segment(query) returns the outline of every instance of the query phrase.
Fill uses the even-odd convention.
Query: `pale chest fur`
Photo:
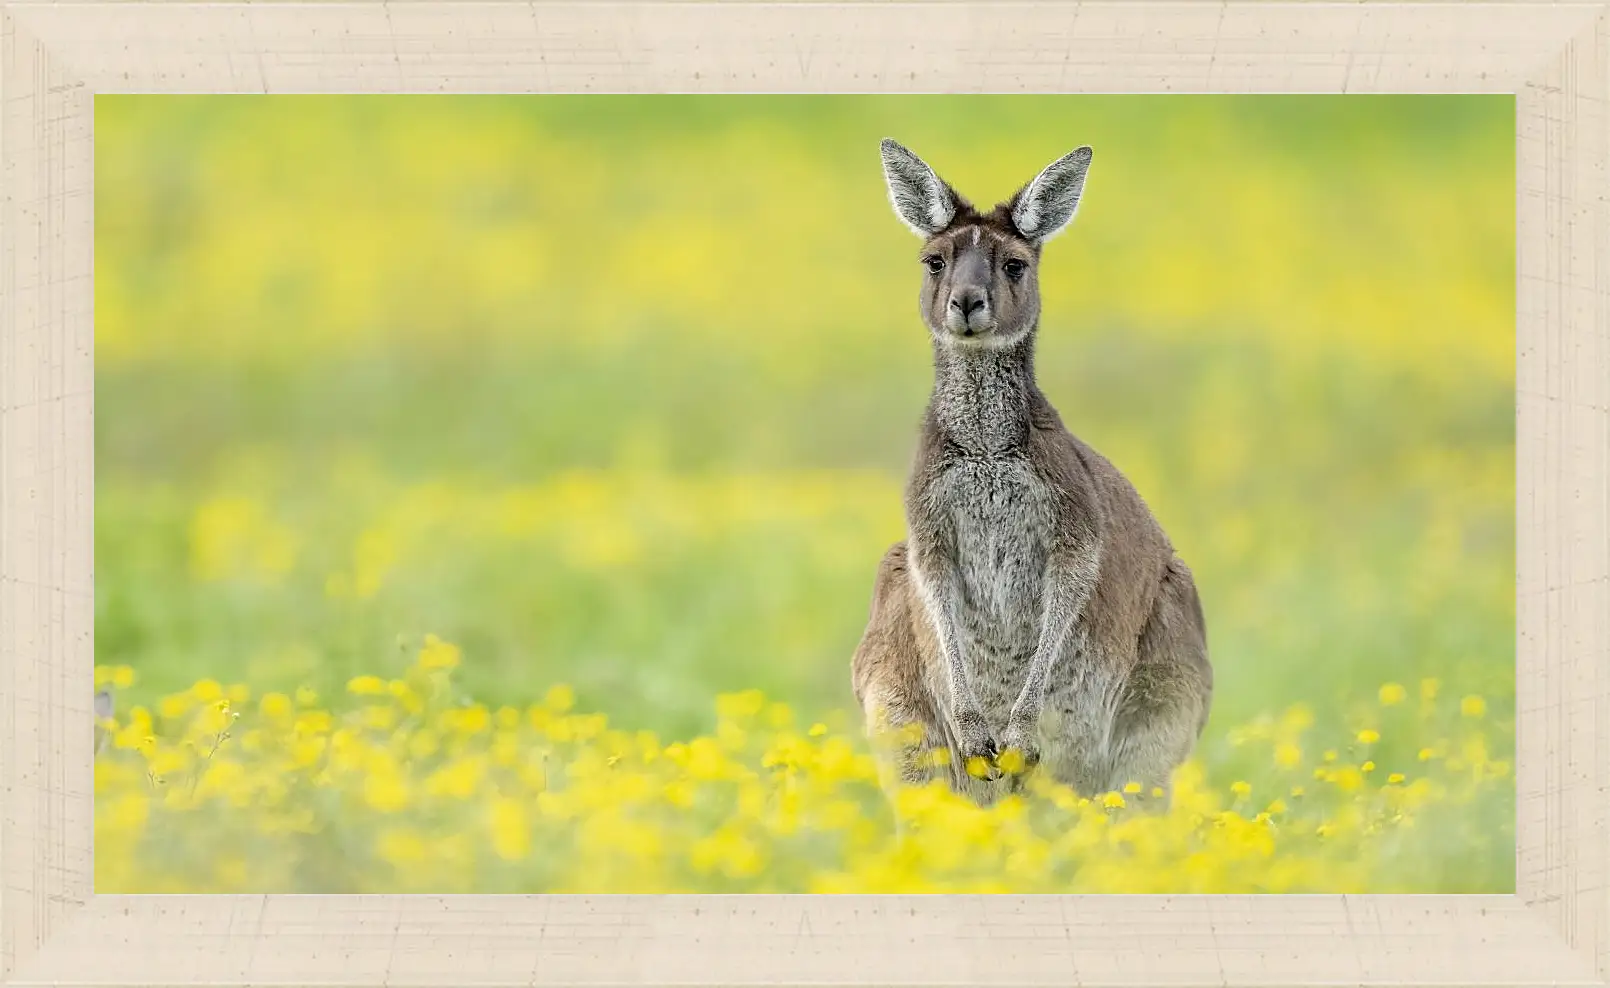
[[[993,722],[1003,722],[1017,696],[1039,639],[1046,563],[1054,519],[1052,493],[1021,456],[956,459],[937,478],[929,493],[947,527],[961,583],[957,612],[959,637],[983,712]]]

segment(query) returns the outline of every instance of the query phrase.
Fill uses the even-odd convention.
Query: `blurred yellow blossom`
[[[428,670],[449,670],[457,667],[461,660],[461,653],[457,646],[443,641],[435,635],[426,635],[423,647],[419,653],[418,662],[421,667]]]
[[[387,692],[386,682],[379,677],[370,675],[363,675],[350,679],[347,685],[347,690],[353,694],[364,695],[377,695]]]
[[[1460,740],[1460,766],[1409,784],[1398,771],[1373,785],[1374,761],[1354,767],[1326,757],[1314,770],[1325,786],[1310,798],[1299,785],[1261,808],[1241,808],[1262,783],[1252,776],[1215,785],[1195,756],[1176,772],[1172,805],[1125,799],[1149,790],[1135,781],[1090,800],[1030,772],[1018,793],[979,808],[938,781],[886,795],[862,741],[814,721],[802,732],[791,710],[751,690],[724,695],[715,706],[717,732],[663,744],[652,732],[620,730],[600,714],[574,711],[569,687],[553,684],[540,706],[488,708],[445,691],[423,697],[378,676],[357,676],[344,707],[309,706],[312,691],[268,692],[254,705],[236,709],[216,683],[183,690],[183,716],[158,722],[134,706],[119,742],[100,753],[95,779],[97,840],[128,851],[147,839],[173,840],[158,874],[138,854],[104,867],[107,891],[236,889],[294,865],[309,834],[352,850],[294,885],[309,891],[597,890],[1282,892],[1404,887],[1400,875],[1421,841],[1449,839],[1415,822],[1443,805],[1464,807],[1504,792],[1508,763],[1493,760],[1480,734]],[[1301,749],[1291,741],[1274,741],[1279,772],[1300,766]],[[209,858],[223,835],[254,853]],[[1272,733],[1253,724],[1243,736],[1270,744]]]
[[[558,684],[551,687],[544,696],[544,705],[550,710],[556,713],[563,713],[569,710],[574,705],[575,699],[574,691],[566,684]]]

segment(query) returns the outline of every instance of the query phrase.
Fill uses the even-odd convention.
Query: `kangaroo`
[[[1038,771],[1088,797],[1140,783],[1140,801],[1167,807],[1173,773],[1199,740],[1213,691],[1204,616],[1193,576],[1136,490],[1108,460],[1069,432],[1035,380],[1033,358],[1040,313],[1039,262],[1043,245],[1070,224],[1079,204],[1094,151],[1082,146],[1049,165],[1005,203],[981,213],[908,149],[889,139],[881,147],[886,187],[896,215],[922,239],[920,311],[931,337],[935,378],[904,496],[908,538],[887,550],[876,573],[869,621],[852,659],[852,686],[876,745],[884,788],[939,779],[985,807]]]

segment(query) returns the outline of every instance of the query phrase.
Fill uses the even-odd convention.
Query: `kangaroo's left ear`
[[[1012,223],[1020,235],[1037,245],[1042,244],[1066,228],[1073,218],[1077,210],[1093,153],[1090,147],[1082,146],[1049,165],[1032,181],[1015,195],[1009,204]]]
[[[918,236],[929,237],[942,231],[952,222],[958,210],[958,198],[952,189],[917,155],[891,139],[881,141],[881,155],[889,197],[897,215]]]

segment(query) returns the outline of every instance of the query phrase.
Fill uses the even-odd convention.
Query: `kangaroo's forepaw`
[[[956,715],[958,749],[957,753],[966,772],[973,777],[986,780],[996,780],[1002,776],[997,763],[1000,747],[982,714],[973,710]]]
[[[1020,775],[1026,773],[1038,765],[1041,755],[1035,723],[1030,720],[1016,717],[1009,721],[1001,742],[1001,752],[997,760],[999,767],[1008,775]]]

